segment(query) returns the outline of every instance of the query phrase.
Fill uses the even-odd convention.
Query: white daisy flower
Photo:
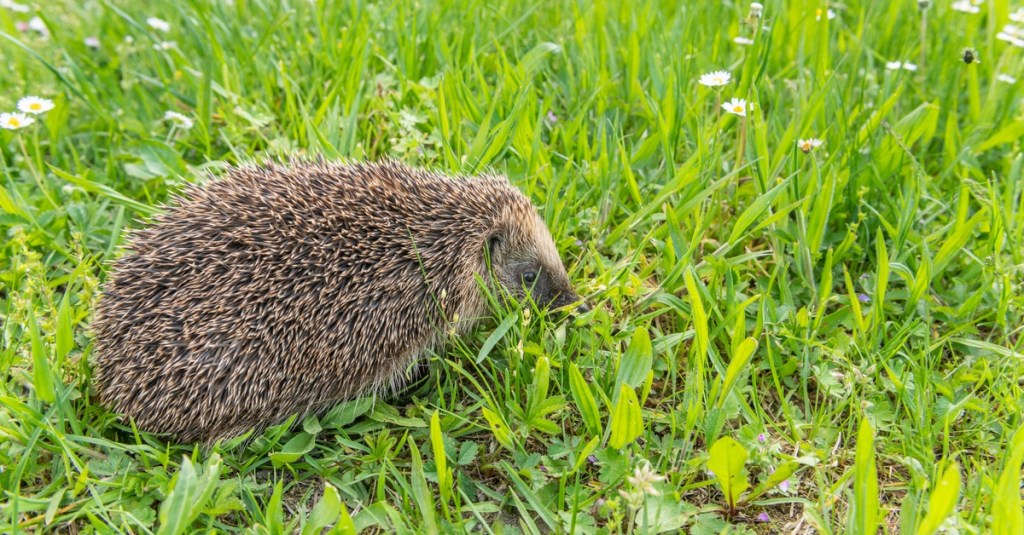
[[[1004,41],[1018,47],[1024,47],[1024,30],[1012,24],[1006,24],[1003,29],[1003,30],[996,34],[996,39]]]
[[[1024,7],[1020,7],[1014,12],[1009,15],[1010,20],[1019,23],[1024,23]]]
[[[885,67],[888,70],[897,70],[902,69],[910,71],[917,71],[918,67],[916,64],[908,62],[894,61],[889,61],[891,62],[886,62]]]
[[[751,45],[755,42],[751,39],[746,37],[740,36],[737,37],[733,39],[736,44],[747,46]]]
[[[173,126],[185,130],[192,128],[193,124],[192,119],[180,113],[172,111],[167,111],[164,116],[163,120],[171,122]]]
[[[753,18],[759,18],[762,16],[764,7],[762,3],[756,2],[752,2],[750,6],[750,16]]]
[[[150,17],[146,19],[146,23],[152,28],[159,31],[164,32],[169,32],[171,27],[169,23],[161,19],[154,17]]]
[[[835,11],[829,8],[830,9],[826,9],[824,13],[828,20],[832,20],[836,18],[836,14]],[[816,14],[816,21],[820,21],[822,17],[822,9],[817,9]]]
[[[1018,80],[1014,77],[1010,75],[1003,73],[998,73],[996,79],[1000,82],[1008,84],[1016,84]]]
[[[799,149],[804,153],[808,153],[824,144],[822,140],[815,138],[811,138],[807,139],[802,139],[798,140],[797,144]]]
[[[723,86],[727,84],[731,81],[731,74],[727,71],[715,71],[702,75],[699,80],[699,83],[704,86],[713,87]]]
[[[19,111],[26,113],[39,115],[46,112],[54,108],[54,104],[51,100],[33,96],[27,96],[17,101],[17,107]]]
[[[84,42],[85,45],[90,48],[96,49],[100,48],[100,40],[94,36],[90,36],[85,39]]]
[[[748,105],[745,99],[732,98],[731,100],[723,104],[722,103],[722,108],[729,113],[740,116],[746,116]],[[748,108],[753,109],[752,103]]]
[[[27,13],[31,11],[31,7],[27,5],[18,3],[11,0],[0,0],[0,6],[14,12],[21,13]]]
[[[14,112],[12,113],[0,113],[0,128],[11,130],[15,130],[26,127],[35,122],[35,119],[19,112]]]
[[[38,16],[31,19],[28,23],[27,28],[45,36],[49,35],[49,30],[44,21]]]
[[[967,0],[960,0],[954,3],[950,6],[953,10],[965,13],[975,14],[980,12],[980,8],[975,5],[971,2]]]
[[[165,51],[177,48],[177,45],[175,41],[164,41],[153,45],[153,48],[158,51]]]

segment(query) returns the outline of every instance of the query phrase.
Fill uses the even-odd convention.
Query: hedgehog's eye
[[[527,284],[532,285],[536,281],[537,277],[537,272],[533,271],[528,271],[523,274],[523,281]]]

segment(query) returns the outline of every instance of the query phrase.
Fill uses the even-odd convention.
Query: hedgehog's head
[[[529,295],[539,307],[555,309],[577,304],[577,310],[585,312],[588,308],[571,286],[567,273],[544,221],[531,209],[529,216],[517,217],[499,224],[488,233],[485,245],[495,279],[516,298],[522,299]]]

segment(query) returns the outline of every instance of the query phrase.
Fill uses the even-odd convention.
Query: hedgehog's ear
[[[505,240],[504,233],[499,229],[494,229],[488,233],[485,239],[485,253],[489,259],[493,262],[496,257],[499,250],[504,244]]]

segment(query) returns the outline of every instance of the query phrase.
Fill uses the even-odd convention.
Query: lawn
[[[267,533],[372,532],[599,533],[1024,533],[1020,488],[1024,414],[1024,175],[1024,4],[1005,1],[768,0],[760,11],[747,2],[566,0],[333,2],[321,0],[54,1],[30,5],[0,1],[0,112],[0,319],[0,532]],[[450,173],[502,172],[533,200],[552,232],[574,284],[594,310],[567,320],[524,307],[498,306],[491,321],[432,355],[428,374],[393,398],[351,400],[324,414],[213,445],[179,444],[139,431],[92,399],[90,318],[125,237],[189,182],[202,181],[232,164],[316,153],[332,159],[373,160],[386,157]]]

